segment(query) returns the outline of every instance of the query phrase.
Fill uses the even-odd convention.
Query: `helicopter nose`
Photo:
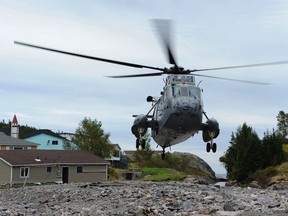
[[[187,105],[184,105],[182,108],[183,111],[189,111],[187,110],[191,109],[191,107]]]
[[[182,110],[185,111],[195,111],[197,107],[197,104],[193,103],[189,103],[185,102],[182,104]]]

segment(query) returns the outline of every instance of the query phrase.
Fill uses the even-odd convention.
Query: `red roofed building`
[[[11,185],[19,183],[35,183],[58,182],[68,183],[81,182],[100,182],[107,181],[108,175],[108,168],[109,162],[97,156],[90,152],[86,151],[51,150],[17,150],[13,151],[0,151],[0,168],[1,172],[0,179],[0,185],[10,184]]]

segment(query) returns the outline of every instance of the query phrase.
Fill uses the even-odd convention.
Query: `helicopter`
[[[258,82],[205,75],[198,73],[204,71],[243,68],[284,64],[288,64],[288,61],[269,62],[263,63],[244,65],[197,69],[185,69],[177,64],[172,50],[170,36],[170,20],[154,20],[157,28],[160,34],[160,38],[163,43],[169,64],[174,65],[169,68],[165,67],[161,68],[145,65],[115,60],[96,57],[59,50],[17,41],[14,41],[14,44],[26,46],[34,48],[73,56],[135,68],[155,70],[159,72],[125,75],[107,76],[111,78],[134,78],[167,75],[163,89],[159,97],[147,96],[147,102],[152,103],[152,108],[145,114],[133,115],[135,119],[131,128],[132,133],[136,136],[136,149],[140,148],[144,149],[146,145],[145,134],[150,127],[152,137],[157,144],[162,147],[162,159],[165,159],[165,149],[185,141],[201,131],[203,140],[206,144],[206,151],[215,153],[217,150],[217,145],[214,141],[220,133],[220,129],[218,121],[213,118],[209,118],[204,110],[202,98],[202,89],[195,83],[195,76],[211,78],[246,83],[264,85],[268,85],[269,83]],[[207,120],[203,123],[203,117]]]

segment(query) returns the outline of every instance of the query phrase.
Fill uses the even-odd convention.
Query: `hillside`
[[[145,181],[179,181],[183,180],[188,181],[192,181],[205,184],[215,183],[217,179],[216,178],[215,173],[209,165],[203,160],[194,154],[181,152],[167,153],[165,160],[162,160],[160,156],[156,154],[151,154],[149,158],[145,157],[150,154],[146,151],[140,150],[135,154],[139,156],[134,158],[134,160],[130,161],[128,170],[116,169],[110,169],[109,172],[110,180],[120,180],[124,178],[122,173],[142,173],[141,179]]]

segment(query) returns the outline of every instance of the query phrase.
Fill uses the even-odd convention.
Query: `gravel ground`
[[[204,185],[188,182],[153,182],[131,181],[124,181],[122,182],[113,182],[98,184],[63,184],[32,186],[27,186],[23,188],[0,189],[0,215],[72,215],[134,215],[138,216],[147,215],[151,216],[156,215],[170,216],[175,215],[251,215],[288,215],[288,184],[285,183],[265,189],[230,187],[222,187],[211,185]]]

